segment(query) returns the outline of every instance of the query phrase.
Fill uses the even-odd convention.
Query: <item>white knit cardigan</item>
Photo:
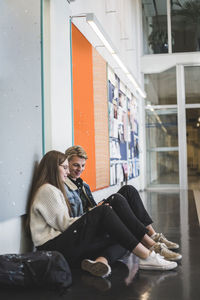
[[[54,186],[50,184],[44,184],[39,188],[37,192],[31,209],[30,220],[30,226],[32,238],[35,247],[39,246],[52,239],[56,237],[66,230],[71,224],[79,218],[79,217],[74,218],[70,217],[67,205],[64,196],[60,190]]]

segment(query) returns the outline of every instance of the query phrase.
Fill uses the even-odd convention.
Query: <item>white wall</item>
[[[187,65],[188,64],[199,64],[200,62],[200,52],[195,52],[197,53],[186,53],[166,54],[146,55],[142,57],[141,62],[141,69],[144,74],[160,73],[165,71],[179,64]]]
[[[0,253],[17,252],[21,251],[24,244],[24,240],[25,236],[22,232],[22,225],[23,217],[18,217],[25,213],[28,196],[35,164],[42,157],[42,132],[41,109],[41,62],[40,39],[40,0],[17,0],[15,1],[9,0],[0,1],[0,10],[1,14],[0,23],[0,82],[0,118],[1,122],[0,177],[1,186],[0,191]]]
[[[32,243],[30,239],[25,231],[25,219],[22,215],[22,217],[13,218],[0,223],[0,254],[16,253],[20,253],[32,251],[33,247]]]
[[[70,23],[69,16],[71,15],[70,6],[66,0],[44,0],[44,14],[43,18],[45,26],[44,27],[44,87],[45,119],[45,138],[46,152],[52,149],[56,149],[61,151],[65,151],[67,147],[71,146],[73,133],[72,120],[72,112],[71,77],[71,69],[70,46]]]
[[[43,19],[44,23],[43,32],[43,52],[44,74],[43,82],[44,86],[45,123],[45,151],[52,149],[63,151],[73,143],[72,109],[71,94],[71,70],[70,47],[70,31],[69,16],[83,13],[94,12],[115,46],[122,61],[126,64],[142,86],[142,76],[140,70],[140,58],[141,54],[140,37],[140,32],[141,28],[140,23],[139,6],[140,0],[134,0],[76,0],[70,4],[65,0],[44,0],[44,12]],[[23,229],[23,217],[20,217],[0,223],[0,254],[5,253],[17,253],[26,251],[31,249],[29,242],[26,238]],[[83,18],[78,19],[74,17],[73,21],[79,29],[106,60],[120,78],[128,87],[135,94],[135,89],[110,56],[105,48],[99,47],[100,43],[97,38]],[[97,201],[106,197],[120,188],[116,186],[95,192],[95,197]],[[143,171],[144,163],[142,162],[141,176],[131,181],[134,186],[139,189],[143,189],[145,175]],[[144,115],[142,107],[143,103],[140,98],[141,103],[140,114],[140,132],[141,140],[144,139],[143,131],[144,127]],[[145,143],[141,142],[140,146],[142,150],[141,155],[143,160],[145,151]]]

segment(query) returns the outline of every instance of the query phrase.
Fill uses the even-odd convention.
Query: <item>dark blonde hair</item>
[[[65,154],[69,162],[71,160],[73,156],[77,156],[84,159],[88,159],[88,157],[86,152],[81,146],[77,145],[76,146],[72,146],[68,148],[65,152]]]
[[[30,196],[29,209],[29,219],[30,217],[30,211],[35,198],[35,195],[38,190],[43,184],[48,183],[58,188],[63,194],[70,213],[71,213],[71,207],[65,192],[64,185],[60,178],[58,167],[60,165],[66,160],[66,156],[65,154],[58,151],[53,150],[48,152],[47,152],[41,160],[36,171],[34,178],[31,192]]]

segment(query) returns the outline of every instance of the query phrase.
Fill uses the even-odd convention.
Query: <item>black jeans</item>
[[[128,223],[121,220],[120,216],[110,206],[104,205],[94,208],[82,216],[70,226],[67,229],[67,230],[55,238],[47,242],[41,246],[37,247],[38,250],[52,250],[61,252],[67,260],[70,265],[74,265],[79,264],[82,259],[87,258],[94,259],[99,256],[103,256],[107,258],[109,263],[111,263],[125,253],[125,249],[132,252],[147,231],[144,225],[143,225],[135,219],[132,220],[135,225],[137,224],[137,226],[133,226],[129,229],[127,225]]]
[[[140,196],[138,192],[133,186],[129,185],[125,185],[116,193],[112,195],[106,199],[106,202],[110,204],[117,214],[121,214],[120,215],[121,220],[125,223],[130,230],[132,230],[132,226],[137,226],[139,223],[145,227],[153,223],[152,219],[151,218],[147,212],[144,206]],[[135,220],[134,222],[133,224],[133,220]]]
[[[96,259],[99,256],[105,256],[110,264],[111,264],[124,255],[127,250],[132,251],[137,245],[148,231],[145,227],[153,222],[145,209],[138,192],[133,186],[127,185],[121,188],[118,192],[110,196],[106,201],[110,206],[103,205],[95,208],[82,216],[75,222],[62,234],[37,248],[40,250],[57,250],[63,254],[71,265],[79,263],[84,258]]]

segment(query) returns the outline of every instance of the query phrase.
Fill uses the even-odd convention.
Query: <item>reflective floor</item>
[[[163,232],[169,239],[176,241],[180,244],[180,251],[183,255],[183,259],[179,264],[178,268],[172,271],[138,271],[138,259],[134,256],[129,256],[124,258],[123,262],[117,262],[112,269],[112,274],[108,279],[96,278],[78,270],[73,270],[73,284],[65,294],[61,295],[54,291],[46,290],[27,290],[23,291],[17,290],[0,290],[0,296],[1,300],[8,299],[22,300],[23,299],[41,299],[80,300],[84,299],[89,300],[110,299],[129,300],[133,299],[148,300],[200,300],[200,230],[195,203],[192,191],[170,192],[161,192],[149,191],[142,195],[145,199],[146,206],[154,221],[154,226],[159,232]]]

